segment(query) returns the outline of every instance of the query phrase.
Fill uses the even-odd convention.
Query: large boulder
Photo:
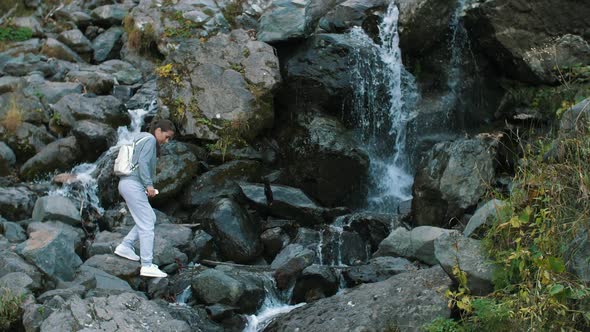
[[[28,240],[18,245],[17,248],[18,253],[28,261],[36,266],[47,275],[52,278],[59,280],[68,281],[73,280],[77,269],[83,262],[74,250],[74,243],[71,239],[71,235],[66,228],[56,226],[54,227],[41,227],[30,233]]]
[[[319,21],[319,27],[328,32],[341,32],[356,26],[361,26],[368,29],[374,21],[374,17],[384,10],[388,5],[388,0],[348,0],[340,3],[335,6]]]
[[[35,266],[28,263],[16,253],[8,250],[3,250],[5,251],[0,251],[0,278],[10,273],[15,272],[20,272],[24,273],[30,277],[34,282],[34,289],[39,290],[42,288],[44,280],[44,276],[42,272],[37,268]]]
[[[81,154],[80,148],[74,136],[72,136],[65,138],[56,140],[45,147],[37,154],[25,162],[20,171],[21,176],[27,179],[32,179],[45,173],[52,172],[56,170],[64,171],[69,169],[79,162]]]
[[[382,281],[401,273],[413,270],[417,270],[417,267],[405,258],[395,257],[377,257],[367,262],[369,264],[350,267],[342,271],[342,275],[348,287],[353,287],[365,283],[372,283]]]
[[[560,1],[550,0],[544,0],[532,2],[525,2],[517,0],[495,0],[473,3],[466,10],[465,22],[470,33],[490,59],[501,69],[502,73],[522,81],[533,83],[556,83],[558,76],[554,75],[554,67],[561,68],[590,62],[590,47],[587,42],[588,38],[587,26],[588,22],[586,13],[590,11],[590,3],[573,0]],[[575,11],[569,10],[576,7]]]
[[[236,305],[244,292],[244,287],[240,282],[220,271],[215,269],[209,269],[200,273],[192,279],[192,287],[195,292],[196,297],[203,303],[208,304],[212,304],[219,303],[229,305]]]
[[[286,247],[276,256],[271,265],[271,268],[275,270],[274,276],[278,289],[287,289],[291,284],[304,269],[312,264],[316,255],[313,251],[305,248],[299,244],[291,244]]]
[[[162,153],[158,160],[157,169],[157,174],[154,180],[155,185],[158,189],[160,193],[156,197],[156,201],[164,200],[176,196],[192,178],[197,172],[197,158],[188,145],[180,142],[173,142],[167,144],[162,147]]]
[[[298,303],[305,302],[309,303],[319,299],[334,295],[338,290],[339,286],[338,279],[335,273],[328,266],[312,265],[303,270],[301,274],[297,279],[294,286],[292,298],[292,303]]]
[[[418,331],[422,325],[430,322],[436,318],[448,318],[450,313],[444,293],[451,285],[451,281],[439,266],[434,268],[409,272],[400,274],[381,282],[362,285],[338,296],[329,297],[296,309],[274,320],[264,331],[268,332],[301,330],[310,331],[385,331],[389,330],[410,331]],[[317,319],[320,314],[322,319]]]
[[[481,227],[489,224],[499,219],[507,206],[510,206],[504,201],[496,199],[492,199],[481,206],[476,211],[470,219],[463,232],[464,236],[469,237]]]
[[[122,46],[121,37],[125,31],[120,27],[112,27],[107,30],[95,38],[92,43],[92,47],[94,50],[94,61],[98,63],[116,58]]]
[[[42,55],[27,53],[21,54],[15,57],[11,57],[6,61],[0,65],[4,73],[13,76],[25,76],[34,71],[39,72],[44,77],[48,77],[56,74],[56,68],[55,61],[51,59],[47,59],[47,57]]]
[[[84,63],[84,60],[75,52],[67,46],[61,42],[55,39],[51,38],[47,38],[41,52],[47,56],[71,62]]]
[[[69,71],[66,75],[66,80],[73,82],[78,82],[83,84],[86,92],[101,95],[106,95],[111,93],[113,89],[115,83],[115,79],[110,75],[100,71],[96,71],[95,67],[89,67],[84,70],[73,70]]]
[[[418,170],[414,182],[412,207],[415,225],[428,225],[437,226],[448,225],[452,218],[461,218],[465,209],[475,205],[483,194],[494,175],[495,142],[487,142],[482,139],[461,139],[456,141],[439,143],[430,150]]]
[[[117,139],[115,130],[109,125],[93,120],[79,120],[81,121],[76,121],[72,129],[72,133],[81,147],[81,153],[84,160],[94,161],[105,151],[115,144]]]
[[[200,139],[213,140],[221,138],[220,146],[230,146],[240,143],[241,138],[253,138],[264,129],[272,127],[274,118],[272,93],[280,82],[279,63],[272,47],[259,41],[251,40],[245,30],[234,30],[228,34],[219,34],[202,43],[197,39],[192,39],[183,43],[167,57],[165,64],[157,69],[160,102],[168,108],[171,117],[180,124],[179,130],[182,135],[195,137]]]
[[[83,300],[77,296],[73,296],[60,307],[53,311],[42,323],[40,327],[40,331],[70,331],[79,329],[83,327],[91,327],[98,330],[108,330],[137,331],[143,329],[147,326],[158,331],[191,331],[187,323],[182,321],[173,319],[165,308],[154,302],[150,301],[137,294],[128,292],[122,294],[103,297],[91,297]]]
[[[23,122],[19,124],[15,130],[13,130],[0,126],[0,136],[4,139],[6,143],[14,152],[16,156],[17,162],[24,162],[39,152],[48,144],[56,139],[47,130],[44,126],[37,126],[27,122]]]
[[[34,192],[25,187],[0,187],[0,214],[1,216],[10,220],[20,220],[30,218],[37,196]]]
[[[73,29],[71,30],[63,31],[58,37],[57,39],[68,46],[74,51],[83,57],[87,61],[91,60],[93,49],[91,43],[85,35],[78,29]]]
[[[483,248],[481,241],[465,237],[457,232],[450,232],[439,237],[434,241],[435,255],[437,260],[445,271],[452,277],[453,267],[457,267],[467,274],[467,285],[471,292],[476,295],[486,295],[493,290],[492,280],[495,267],[488,257]]]
[[[32,219],[40,221],[54,220],[63,222],[72,225],[79,225],[82,223],[80,212],[75,204],[69,198],[61,196],[45,196],[37,199],[33,210]]]
[[[19,92],[11,92],[0,95],[0,117],[3,121],[5,126],[9,125],[8,119],[15,116],[15,113],[18,113],[20,120],[38,125],[47,123],[49,120],[48,112],[45,111],[45,107],[41,102],[38,96],[26,94]]]
[[[367,186],[369,162],[368,156],[351,131],[349,131],[334,117],[318,114],[301,113],[295,114],[296,122],[283,129],[279,137],[279,141],[283,149],[282,163],[285,167],[286,175],[288,183],[301,189],[325,206],[348,206],[363,203],[367,193]]]
[[[112,96],[98,96],[94,97],[80,94],[68,94],[62,98],[55,104],[52,107],[55,119],[54,124],[63,128],[68,129],[74,126],[76,121],[83,120],[93,120],[105,123],[115,128],[119,126],[124,126],[129,124],[129,117],[123,104],[116,98]]]
[[[224,257],[229,260],[237,262],[247,262],[252,261],[261,254],[263,248],[260,239],[260,228],[257,220],[251,217],[246,210],[231,199],[223,198],[215,202],[212,202],[203,207],[194,214],[192,219],[201,222],[205,230],[213,236]]]
[[[374,256],[399,256],[413,259],[417,259],[428,264],[433,265],[438,263],[435,253],[435,240],[443,235],[450,233],[457,233],[457,231],[449,230],[435,227],[425,226],[420,226],[409,231],[402,227],[397,228],[385,239],[381,243],[378,250]]]
[[[140,264],[137,262],[132,261],[116,256],[113,254],[104,254],[102,255],[95,255],[85,261],[83,266],[95,268],[122,279],[128,282],[132,285],[136,285],[139,276]]]

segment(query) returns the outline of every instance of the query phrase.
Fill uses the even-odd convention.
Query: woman
[[[149,133],[144,132],[135,137],[136,146],[133,153],[132,164],[137,166],[130,175],[121,177],[118,186],[119,192],[126,202],[129,210],[136,224],[115,250],[116,255],[138,262],[140,258],[135,252],[133,246],[135,241],[139,240],[141,258],[141,266],[140,275],[148,277],[167,277],[166,273],[160,270],[158,266],[152,263],[154,240],[154,228],[156,220],[156,216],[147,198],[154,197],[158,192],[153,186],[153,179],[156,173],[156,159],[159,155],[160,145],[165,144],[174,136],[175,128],[171,121],[163,119],[158,120],[154,119],[150,125]]]

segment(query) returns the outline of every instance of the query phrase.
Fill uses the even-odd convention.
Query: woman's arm
[[[151,174],[151,169],[150,164],[154,155],[156,154],[156,138],[150,135],[144,143],[143,147],[139,149],[140,153],[138,160],[138,171],[139,177],[143,185],[146,189],[151,186],[153,188],[153,182]]]

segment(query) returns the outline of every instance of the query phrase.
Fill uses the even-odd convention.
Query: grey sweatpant
[[[134,242],[139,240],[140,248],[140,255],[142,267],[152,265],[154,241],[154,229],[156,220],[156,216],[148,200],[145,189],[141,183],[135,180],[126,178],[121,178],[118,187],[120,193],[126,202],[129,210],[135,222],[135,225],[124,239],[123,244],[129,248],[133,248]]]

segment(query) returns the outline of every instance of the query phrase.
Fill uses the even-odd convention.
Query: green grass
[[[0,27],[0,42],[15,42],[24,41],[32,38],[32,30],[29,28],[17,28],[9,26]]]
[[[0,291],[0,331],[9,331],[14,324],[21,319],[22,315],[22,311],[21,306],[23,302],[23,296],[14,294],[8,289],[2,288]]]

